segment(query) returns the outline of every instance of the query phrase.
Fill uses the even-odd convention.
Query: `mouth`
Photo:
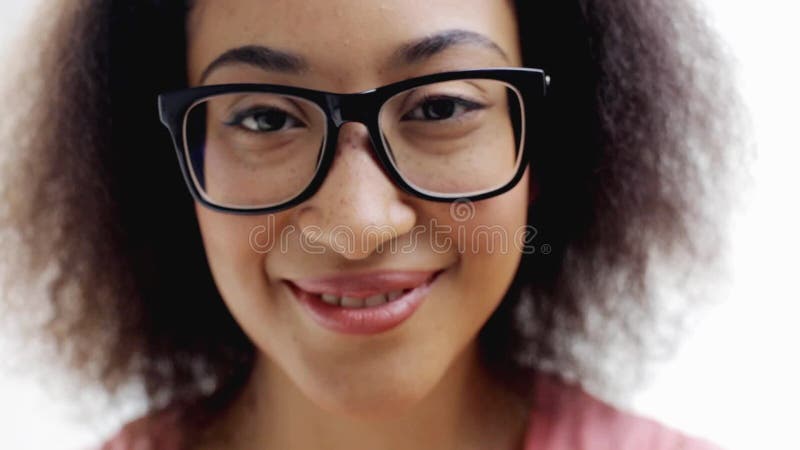
[[[399,325],[410,317],[428,295],[432,285],[445,270],[432,271],[387,271],[362,274],[298,280],[284,280],[297,300],[316,323],[331,331],[348,334],[373,334],[387,331]]]

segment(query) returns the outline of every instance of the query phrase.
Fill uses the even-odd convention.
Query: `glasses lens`
[[[251,208],[275,206],[296,197],[309,185],[317,171],[326,135],[326,116],[317,105],[301,98],[269,93],[252,93],[246,92],[220,95],[204,99],[194,104],[186,114],[184,132],[185,150],[194,182],[203,196],[213,203],[228,207]]]
[[[435,195],[459,196],[480,194],[500,188],[508,184],[517,172],[521,159],[521,146],[524,124],[522,100],[515,88],[501,81],[481,79],[465,79],[424,85],[399,93],[388,100],[381,109],[379,120],[383,138],[393,163],[404,180],[417,189]]]

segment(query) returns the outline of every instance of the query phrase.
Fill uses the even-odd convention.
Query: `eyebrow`
[[[452,29],[443,31],[403,45],[396,51],[391,60],[396,64],[403,63],[408,64],[412,64],[420,62],[446,50],[449,48],[462,45],[473,45],[493,50],[501,56],[507,61],[509,61],[508,56],[499,45],[486,36],[477,32],[459,29]]]
[[[478,46],[492,50],[509,62],[508,56],[499,45],[483,34],[472,31],[456,29],[439,32],[401,45],[394,53],[390,59],[390,66],[415,64],[430,58],[452,47],[464,45]],[[248,64],[269,71],[293,74],[300,74],[308,70],[309,65],[305,58],[297,54],[259,45],[248,45],[228,50],[218,57],[206,67],[201,76],[201,85],[213,71],[221,67],[236,64]]]
[[[294,74],[299,74],[308,70],[308,64],[302,56],[264,46],[254,45],[249,45],[231,49],[225,52],[208,65],[201,75],[200,84],[215,70],[221,67],[236,64],[246,64],[258,67],[266,71],[273,71]]]

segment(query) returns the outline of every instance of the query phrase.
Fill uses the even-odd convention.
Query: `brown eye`
[[[305,125],[293,116],[282,110],[275,108],[261,108],[263,109],[250,110],[239,113],[230,121],[226,124],[233,126],[239,126],[249,131],[256,132],[271,132],[300,127]]]
[[[402,117],[403,120],[441,121],[454,118],[474,110],[482,109],[483,105],[466,100],[454,97],[434,97],[427,99],[419,106]]]

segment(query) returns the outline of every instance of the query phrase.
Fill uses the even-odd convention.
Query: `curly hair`
[[[112,393],[134,379],[143,384],[152,409],[168,403],[206,401],[211,409],[224,404],[243,384],[253,365],[255,350],[222,302],[207,265],[192,201],[184,185],[168,136],[156,117],[156,93],[186,86],[186,2],[151,0],[82,0],[61,8],[51,23],[37,27],[39,52],[33,73],[41,74],[33,88],[35,101],[27,114],[17,111],[5,158],[0,223],[16,256],[3,287],[44,285],[43,294],[6,295],[5,304],[49,311],[36,330],[52,342],[66,366]],[[525,393],[523,380],[530,369],[549,368],[587,381],[598,373],[598,359],[587,358],[580,342],[602,350],[614,339],[625,343],[630,355],[638,355],[654,309],[655,287],[650,275],[656,255],[672,257],[686,274],[713,261],[719,242],[709,238],[725,218],[724,209],[712,214],[706,205],[722,206],[734,157],[731,144],[736,98],[730,77],[719,70],[727,61],[721,46],[693,2],[645,0],[550,0],[535,2],[517,0],[516,7],[524,65],[546,69],[553,79],[540,132],[525,145],[536,146],[530,168],[538,193],[527,217],[547,251],[524,255],[510,290],[478,335],[487,365]]]

